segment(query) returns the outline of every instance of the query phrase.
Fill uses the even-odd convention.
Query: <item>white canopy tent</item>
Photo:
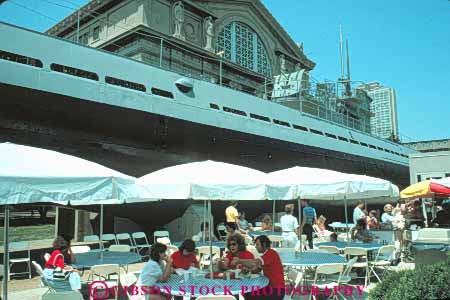
[[[301,211],[300,199],[308,199],[330,201],[344,200],[346,222],[348,225],[347,200],[357,199],[368,200],[375,204],[380,204],[384,203],[389,199],[394,199],[399,197],[399,190],[397,186],[385,180],[368,176],[343,173],[330,170],[295,166],[290,168],[269,173],[267,176],[267,193],[268,199],[287,200],[298,199],[299,215],[299,221],[301,225],[302,209]]]
[[[101,214],[103,216],[103,204],[118,204],[137,201],[137,199],[151,201],[155,200],[147,190],[135,184],[135,178],[126,175],[87,160],[53,151],[8,143],[0,143],[0,150],[0,192],[0,205],[5,205],[4,278],[8,278],[9,266],[8,248],[9,218],[9,205],[39,203],[52,203],[64,205],[101,205]],[[7,299],[7,280],[4,280],[4,299]],[[101,216],[100,237],[103,232],[103,220]]]
[[[209,232],[209,236],[212,237],[211,200],[266,200],[266,173],[246,167],[226,163],[207,160],[209,161],[196,162],[184,164],[166,168],[146,175],[138,179],[137,183],[145,187],[159,198],[170,199],[181,199],[208,200]],[[210,253],[212,253],[212,244],[210,238]],[[212,264],[210,264],[211,277],[212,279]],[[204,220],[207,218],[204,213]]]

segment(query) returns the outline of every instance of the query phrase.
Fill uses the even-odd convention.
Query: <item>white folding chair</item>
[[[110,289],[117,289],[119,286],[119,281],[121,276],[122,270],[118,264],[107,264],[103,265],[98,265],[92,266],[88,281],[90,282],[97,281],[98,285],[94,282],[90,287],[92,291],[102,290],[106,288]],[[90,300],[96,299],[94,293],[90,293]],[[99,291],[99,294],[102,295],[105,291]],[[118,276],[114,280],[111,275]],[[114,294],[117,295],[117,293]]]
[[[353,264],[353,268],[356,268],[365,269],[365,282],[364,287],[367,287],[369,279],[368,274],[369,276],[369,265],[367,256],[368,254],[366,249],[358,247],[346,247],[344,250],[344,254],[347,258],[348,259],[353,256],[357,257],[359,261],[357,261]]]
[[[86,253],[91,251],[91,248],[88,246],[72,246],[71,249],[74,254],[82,253]]]
[[[262,222],[255,222],[255,227],[262,227]]]
[[[86,235],[88,236],[84,236],[83,241],[86,242],[100,242],[100,239],[98,235]]]
[[[319,246],[319,249],[322,250],[326,251],[328,253],[334,254],[338,254],[339,256],[340,252],[339,249],[337,247],[333,246]]]
[[[307,250],[309,249],[308,244],[308,242],[306,234],[302,234],[301,236],[302,240],[302,247],[303,249],[301,250]],[[295,248],[296,251],[300,251],[300,241],[297,241]]]
[[[260,255],[257,250],[255,246],[253,245],[248,245],[247,244],[246,249],[249,251],[256,257],[260,257]]]
[[[281,235],[269,235],[268,237],[271,242],[272,242],[274,248],[275,247],[281,247],[281,245],[284,239]]]
[[[171,242],[169,238],[167,237],[160,237],[162,238],[158,238],[157,237],[156,242],[159,243],[166,245],[166,246],[171,245]]]
[[[61,292],[49,293],[42,295],[42,300],[63,300],[61,299],[68,300],[83,300],[83,297],[81,293],[73,291],[68,291],[70,292]]]
[[[223,224],[218,224],[217,227],[217,231],[219,235],[219,239],[222,240],[226,240],[227,234],[227,230],[225,225]]]
[[[340,283],[343,284],[347,284],[352,280],[351,273],[351,269],[352,269],[355,262],[357,261],[358,257],[354,257],[348,261],[342,274],[340,279]],[[337,280],[339,278],[331,276],[334,280]]]
[[[28,274],[30,280],[31,278],[31,264],[30,245],[28,241],[23,241],[19,242],[12,242],[9,244],[9,248],[10,252],[26,252],[28,256],[25,256],[10,258],[10,263],[9,267],[10,271],[8,278],[8,280],[10,280],[12,275],[23,274]],[[11,272],[13,265],[18,264],[20,263],[26,263],[28,271],[24,272],[17,272],[15,273]]]
[[[107,249],[111,252],[129,252],[131,251],[131,247],[128,245],[112,245]]]
[[[314,224],[312,225],[313,229],[313,238],[317,239],[319,243],[320,242],[326,242],[330,239],[323,236],[320,234],[320,230],[317,224]]]
[[[325,264],[319,265],[316,269],[314,279],[312,286],[320,290],[328,289],[331,293],[328,299],[332,298],[334,299],[338,297],[334,292],[334,287],[339,287],[340,283],[340,278],[343,271],[343,264]],[[317,299],[313,289],[311,289],[311,293],[309,299],[314,298],[312,299]],[[330,279],[329,275],[336,275],[337,280]],[[345,299],[338,289],[336,289],[336,292]],[[325,280],[321,280],[322,275],[327,276]]]
[[[202,247],[197,247],[197,249],[199,257],[199,267],[202,268],[206,266],[209,266],[211,262],[210,251],[210,247],[208,246],[200,246]],[[212,246],[212,260],[217,259],[215,258],[220,258],[220,248],[216,246]]]
[[[120,278],[120,283],[122,287],[128,287],[126,288],[124,288],[126,295],[128,298],[128,300],[145,300],[145,295],[137,294],[139,295],[131,295],[128,288],[136,284],[137,280],[136,274],[134,273],[129,273],[122,275]]]
[[[195,299],[196,300],[236,300],[236,297],[235,297],[231,295],[214,295],[210,296],[200,296]]]
[[[297,270],[296,270],[293,269],[288,272],[288,279],[292,284],[293,282],[293,286],[291,294],[286,294],[283,299],[284,300],[291,300],[296,292],[298,288],[302,282],[303,278],[303,273]]]
[[[52,292],[54,293],[55,291],[50,285],[46,279],[44,275],[42,267],[35,261],[33,261],[31,262],[36,272],[36,274],[37,272],[41,279],[41,285],[42,287],[46,287],[49,289],[45,292],[47,293]]]
[[[166,253],[168,256],[172,256],[171,255],[179,250],[178,247],[177,247],[173,245],[166,245],[167,248]]]
[[[159,238],[166,237],[170,239],[170,236],[168,231],[155,231],[154,234],[154,242],[157,242],[158,237]]]
[[[102,236],[102,240],[108,242],[109,244],[110,245],[117,244],[116,235],[114,234],[103,234]]]
[[[381,278],[380,277],[375,270],[377,268],[382,268],[383,272],[381,276],[383,276],[388,269],[388,268],[391,264],[394,256],[395,250],[396,250],[394,245],[385,245],[387,246],[382,246],[378,251],[374,261],[369,262],[370,267],[370,271],[368,276],[373,273],[378,280],[380,282],[381,282]]]
[[[132,232],[132,237],[135,247],[137,253],[140,254],[142,250],[147,248],[148,250],[151,246],[151,244],[149,244],[146,234],[143,232],[134,232],[133,234]]]
[[[119,233],[121,234],[116,234],[116,239],[118,244],[121,245],[125,244],[126,245],[130,246],[131,250],[136,250],[136,246],[135,246],[131,237],[129,233]]]

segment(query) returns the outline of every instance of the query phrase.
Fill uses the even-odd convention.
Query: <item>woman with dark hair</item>
[[[355,227],[352,228],[351,232],[351,236],[352,240],[356,240],[364,242],[369,242],[373,240],[373,237],[372,237],[367,229],[367,224],[365,220],[363,219],[359,219],[356,224]]]
[[[51,286],[53,288],[57,291],[71,291],[71,290],[79,292],[81,288],[81,281],[79,271],[69,266],[65,266],[65,257],[71,256],[67,253],[71,250],[67,241],[63,237],[59,236],[54,240],[53,245],[53,250],[48,260],[45,265],[43,273],[45,277]]]
[[[171,256],[173,263],[173,268],[179,268],[187,270],[188,269],[192,266],[198,268],[199,264],[195,254],[195,250],[196,246],[194,241],[190,239],[185,239],[187,240],[184,240],[180,247],[178,251],[173,253]]]
[[[173,272],[172,263],[170,256],[166,255],[167,246],[160,243],[156,243],[150,247],[150,259],[144,267],[140,276],[137,282],[137,286],[145,289],[146,295],[146,300],[167,300],[172,296],[161,294],[159,290],[152,288],[156,282],[165,282],[169,278],[171,273]]]
[[[246,249],[245,238],[241,235],[236,233],[229,236],[227,242],[227,247],[228,251],[225,256],[225,258],[219,261],[219,268],[224,269],[235,269],[237,268],[242,269],[242,266],[239,266],[233,262],[233,258],[250,259],[255,259],[254,255]]]

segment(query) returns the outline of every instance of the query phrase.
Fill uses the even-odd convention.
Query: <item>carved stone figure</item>
[[[288,73],[287,72],[285,57],[282,53],[279,57],[280,63],[280,70],[282,74]]]
[[[184,31],[183,32],[184,18],[184,6],[181,0],[174,5],[174,8],[175,29],[173,36],[180,39],[185,40]]]
[[[214,49],[212,43],[213,43],[214,31],[214,27],[213,20],[211,16],[210,16],[205,19],[205,27],[206,39],[205,50],[209,51],[214,52]]]

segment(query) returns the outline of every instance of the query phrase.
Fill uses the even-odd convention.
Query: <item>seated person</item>
[[[379,229],[380,227],[380,225],[377,218],[377,211],[373,210],[372,209],[369,213],[369,215],[367,218],[368,229],[370,230],[373,229]]]
[[[243,268],[241,265],[238,265],[233,262],[233,258],[250,259],[255,259],[254,255],[246,249],[245,238],[239,234],[233,234],[228,237],[227,243],[227,247],[228,251],[223,259],[219,261],[219,268],[226,270],[229,269],[237,269],[237,268],[241,269],[245,272],[248,272],[248,269]]]
[[[329,237],[330,238],[330,242],[337,242],[337,234],[333,232]]]
[[[81,279],[78,270],[64,264],[67,262],[71,263],[71,258],[72,254],[68,243],[63,237],[59,236],[54,240],[53,245],[53,250],[50,257],[46,263],[43,271],[43,275],[45,279],[49,282],[50,286],[58,292],[67,291],[72,291],[80,292],[81,288]],[[66,278],[56,278],[57,272],[64,277],[67,272]]]
[[[372,237],[367,229],[367,225],[364,219],[359,219],[356,224],[356,226],[351,229],[351,237],[353,241],[356,241],[369,242],[373,240],[373,237]]]
[[[141,287],[146,287],[146,300],[168,300],[172,296],[163,294],[157,289],[150,288],[157,282],[164,282],[168,280],[173,270],[171,257],[166,254],[167,246],[161,243],[157,243],[152,245],[149,251],[150,253],[150,258],[144,267],[141,273],[137,282],[136,286]]]
[[[432,226],[435,227],[450,227],[450,205],[447,204],[444,206],[439,210],[438,211],[435,218],[431,221]]]
[[[273,230],[273,226],[271,217],[269,215],[265,215],[262,220],[262,224],[261,229],[263,231],[271,231]]]
[[[196,235],[195,236],[198,241],[203,241],[203,237],[205,241],[209,241],[209,223],[207,222],[203,223],[203,221],[200,226],[201,231]],[[212,232],[211,239],[214,242],[218,241],[217,237]]]
[[[241,211],[238,213],[239,219],[239,225],[241,229],[241,232],[244,231],[243,233],[247,233],[247,232],[252,230],[252,224],[247,221],[245,217],[245,212]]]
[[[173,268],[177,269],[179,268],[187,270],[191,267],[199,268],[199,263],[197,259],[195,254],[195,250],[196,246],[194,241],[190,239],[185,239],[179,248],[179,250],[171,255],[172,263]]]
[[[392,214],[393,208],[392,204],[389,204],[389,203],[384,206],[384,212],[381,217],[381,222],[385,224],[392,224],[392,221],[394,217]]]
[[[317,220],[317,226],[319,230],[318,232],[319,236],[323,237],[327,237],[331,235],[333,232],[327,230],[325,225],[327,218],[322,215],[321,214]]]

